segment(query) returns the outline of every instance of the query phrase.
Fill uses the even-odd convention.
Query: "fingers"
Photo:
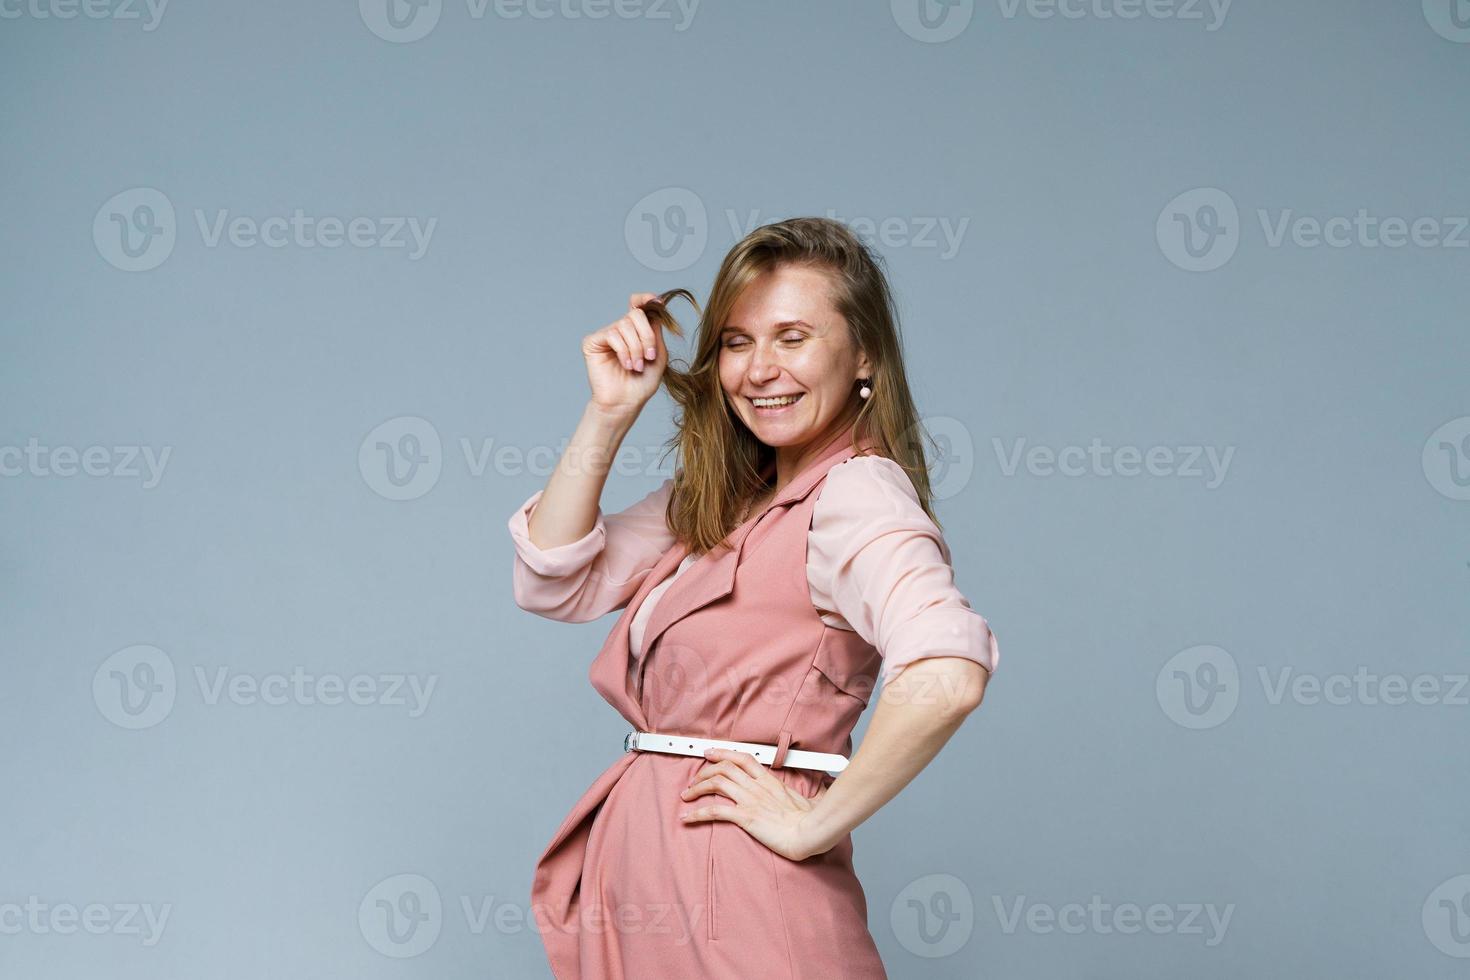
[[[740,811],[735,807],[728,805],[707,805],[679,813],[681,821],[688,823],[716,820],[723,820],[735,823],[743,826]]]
[[[633,359],[630,346],[627,339],[620,328],[621,321],[610,326],[602,332],[606,343],[615,352],[626,370],[633,370]]]
[[[624,343],[628,359],[624,364],[628,369],[637,372],[641,372],[647,359],[645,353],[645,344],[631,313],[622,318],[614,325]]]
[[[709,768],[715,771],[730,771],[730,767],[734,767],[746,775],[758,779],[769,771],[748,752],[721,748],[711,748],[704,755],[715,764]]]
[[[630,296],[630,310],[639,308],[652,300],[657,300],[660,295],[656,293],[635,293]]]
[[[641,344],[643,358],[650,363],[657,362],[658,354],[656,340],[658,331],[653,327],[646,314],[642,309],[634,309],[627,315],[633,322]]]
[[[742,781],[741,777],[733,777],[724,773],[715,773],[701,779],[697,779],[681,792],[681,798],[687,800],[710,794],[720,794],[737,803],[749,803],[753,798],[754,784]]]

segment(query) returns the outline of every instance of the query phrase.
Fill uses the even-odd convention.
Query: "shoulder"
[[[906,470],[896,461],[880,455],[859,455],[848,458],[830,468],[826,476],[817,504],[817,510],[829,512],[838,509],[857,512],[879,510],[888,512],[917,510],[922,513],[917,492]]]
[[[819,578],[831,574],[848,574],[855,560],[870,570],[912,568],[925,562],[949,562],[949,549],[938,526],[921,504],[918,493],[904,466],[880,455],[853,456],[830,467],[813,512],[808,534],[808,560],[814,564]]]
[[[847,547],[857,546],[858,542],[893,535],[917,534],[937,538],[943,537],[920,501],[917,490],[904,467],[890,458],[874,455],[852,456],[830,468],[813,509],[810,532],[834,545],[845,540]]]

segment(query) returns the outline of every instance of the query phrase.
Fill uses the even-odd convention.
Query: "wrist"
[[[632,427],[641,411],[641,406],[632,408],[621,406],[609,407],[589,400],[584,409],[584,417],[601,431],[614,434],[619,437],[625,435]]]
[[[834,821],[829,808],[825,806],[826,798],[825,793],[803,818],[801,831],[805,856],[813,856],[825,853],[837,844],[847,831]]]

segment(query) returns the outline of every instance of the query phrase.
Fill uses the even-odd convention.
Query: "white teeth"
[[[758,398],[752,399],[754,405],[758,407],[777,407],[794,403],[801,396],[797,395],[778,398]]]

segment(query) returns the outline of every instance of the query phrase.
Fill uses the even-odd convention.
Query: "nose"
[[[749,374],[752,383],[759,384],[765,384],[779,376],[780,368],[776,361],[774,353],[771,349],[760,344],[756,344],[750,361]]]

